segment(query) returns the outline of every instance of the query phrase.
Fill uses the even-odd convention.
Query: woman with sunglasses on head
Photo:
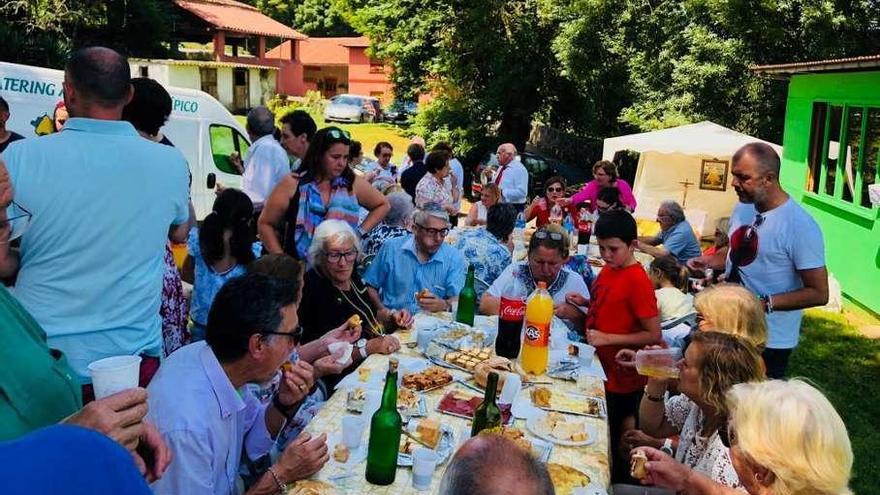
[[[555,176],[548,179],[545,184],[544,196],[536,196],[524,211],[525,220],[528,222],[535,218],[535,224],[537,228],[542,227],[550,222],[551,209],[557,204],[563,209],[563,215],[568,213],[565,198],[566,183],[565,179],[559,176]]]
[[[286,177],[277,185],[267,201],[258,223],[258,230],[266,251],[273,253],[283,252],[300,259],[306,258],[315,228],[326,219],[344,220],[354,229],[367,233],[382,220],[390,207],[384,196],[362,177],[356,176],[348,165],[349,149],[352,142],[348,133],[336,127],[328,127],[316,132],[297,172]],[[370,212],[358,227],[359,206]]]
[[[591,212],[597,211],[597,200],[599,192],[604,188],[613,187],[619,190],[621,202],[626,209],[632,213],[635,209],[637,204],[630,185],[624,180],[619,178],[617,165],[610,161],[606,160],[600,160],[594,164],[592,169],[594,179],[586,184],[581,190],[570,198],[565,200],[565,204],[577,204],[587,201],[590,203]]]
[[[726,402],[729,413],[727,425],[721,429],[721,440],[729,449],[733,465],[745,490],[752,495],[852,495],[848,486],[853,462],[853,453],[845,424],[828,399],[818,390],[803,380],[793,379],[740,384],[733,386],[727,394]],[[657,450],[643,448],[648,458],[646,483],[688,494],[731,495],[742,492],[721,485]]]
[[[372,298],[364,283],[355,270],[360,253],[360,243],[354,231],[346,222],[338,220],[326,220],[316,228],[308,254],[311,265],[304,278],[303,298],[299,308],[299,316],[303,331],[302,343],[306,344],[321,337],[330,329],[337,328],[355,314],[361,318],[361,334],[352,353],[353,363],[359,363],[370,354],[390,354],[401,347],[398,339],[388,334],[399,328],[411,326],[413,316],[406,310],[392,311],[382,305],[380,301]],[[338,380],[354,369],[353,365],[340,374],[327,379],[330,391]]]
[[[719,431],[725,426],[728,411],[725,395],[735,384],[761,381],[765,379],[764,367],[758,350],[747,340],[728,334],[717,332],[696,332],[678,365],[680,372],[678,383],[679,395],[667,397],[669,379],[649,377],[639,408],[639,425],[646,434],[660,438],[681,435],[675,454],[675,459],[720,484],[732,488],[741,488],[742,484],[733,465],[728,448],[723,445]],[[621,488],[620,493],[628,493]]]

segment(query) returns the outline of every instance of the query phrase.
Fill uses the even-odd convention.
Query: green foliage
[[[345,36],[357,36],[356,32],[347,24],[334,0],[302,0],[295,2],[287,0],[256,0],[251,2],[265,14],[270,17],[301,32],[310,36],[326,37]]]

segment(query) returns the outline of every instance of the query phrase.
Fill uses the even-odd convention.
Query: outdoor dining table
[[[610,481],[608,427],[607,418],[579,417],[585,419],[595,434],[594,442],[585,446],[571,447],[554,444],[548,462],[571,466],[588,475],[593,483],[607,490]],[[386,486],[372,485],[365,480],[365,460],[355,465],[337,463],[332,459],[312,478],[331,483],[340,494],[400,494],[421,493],[413,488],[411,467],[399,467],[393,484]],[[347,391],[339,389],[328,401],[305,429],[312,435],[324,433],[328,434],[328,448],[332,451],[341,438],[342,417],[352,413],[347,410]],[[450,426],[456,436],[453,441],[456,446],[462,442],[460,435],[470,433],[470,420],[441,413],[437,410],[438,403],[447,392],[456,388],[478,395],[454,380],[445,387],[424,393],[427,402],[428,416]],[[604,384],[601,378],[590,376],[582,377],[577,381],[554,379],[543,375],[534,379],[538,381],[551,381],[547,386],[555,393],[572,392],[600,398],[604,401]],[[396,355],[404,359],[423,356],[416,346],[416,331],[395,332],[403,345]],[[389,355],[373,354],[361,363],[360,367],[367,367],[373,372],[387,372]],[[438,466],[434,473],[430,489],[423,493],[437,493],[443,473],[450,459]],[[517,419],[513,426],[525,432],[530,439],[534,438],[525,426],[525,420]],[[463,371],[448,369],[455,379],[465,379],[470,377]],[[421,312],[415,316],[416,322],[413,328],[419,328],[419,321],[429,316]],[[497,317],[480,316],[484,323],[497,323]],[[523,387],[519,397],[528,400],[530,388]],[[430,315],[436,318],[452,319],[450,313]],[[364,443],[369,435],[369,418],[364,433]],[[594,357],[593,367],[598,366],[598,357]],[[358,375],[357,370],[351,374]]]

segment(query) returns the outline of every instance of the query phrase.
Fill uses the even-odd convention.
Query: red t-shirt
[[[637,263],[624,268],[617,269],[606,266],[599,274],[592,288],[592,299],[586,321],[586,328],[593,329],[612,334],[627,334],[643,331],[639,320],[658,316],[658,309],[653,286],[644,268]],[[615,361],[615,356],[618,351],[626,346],[611,345],[598,347],[596,351],[607,375],[606,390],[615,393],[628,393],[640,390],[645,386],[646,379],[637,374],[635,370],[618,366]]]
[[[549,216],[550,218],[550,208],[545,208],[539,205],[533,209],[533,213],[535,216],[535,222],[536,228],[539,228],[550,223]],[[576,220],[578,216],[576,205],[570,205],[564,209],[564,214],[570,215],[574,224],[576,225]],[[546,206],[546,199],[545,204]]]

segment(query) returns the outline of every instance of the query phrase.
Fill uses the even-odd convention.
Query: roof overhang
[[[272,70],[279,70],[279,67],[268,65],[231,62],[192,60],[158,59],[134,58],[129,58],[129,62],[133,64],[142,64],[144,63],[166,65],[183,66],[191,66],[213,68],[250,68]]]
[[[781,64],[752,66],[748,68],[755,73],[767,75],[771,77],[785,79],[794,74],[828,72],[851,72],[871,70],[880,70],[880,54],[864,56],[804,62]]]
[[[253,6],[232,0],[174,0],[174,4],[191,13],[219,30],[255,35],[274,37],[286,39],[307,39],[305,35],[265,15]]]

